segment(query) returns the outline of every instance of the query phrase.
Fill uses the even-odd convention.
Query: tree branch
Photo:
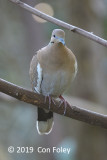
[[[29,103],[41,108],[45,108],[45,109],[49,110],[49,104],[48,100],[46,101],[48,102],[44,103],[44,98],[46,98],[42,95],[37,94],[31,91],[29,91],[25,89],[13,84],[2,79],[0,79],[0,92],[2,92],[21,101],[23,101],[27,103]],[[66,110],[65,116],[68,117],[84,122],[85,122],[92,125],[99,126],[100,126],[107,129],[107,115],[105,115],[94,112],[81,108],[74,106],[70,106],[68,103]],[[63,115],[64,111],[65,110],[64,105],[60,105],[62,106],[59,108],[58,107],[60,103],[61,102],[56,101],[55,100],[56,104],[55,106],[52,101],[50,110],[53,112],[57,113],[61,115]]]
[[[87,37],[87,38],[92,40],[106,47],[107,47],[107,40],[105,40],[97,36],[91,32],[86,31],[82,29],[67,23],[65,23],[65,22],[55,18],[43,13],[44,12],[41,12],[38,10],[32,7],[27,4],[22,2],[19,0],[9,0],[12,2],[18,5],[31,13],[37,15],[37,16],[46,20],[57,25],[67,29],[74,32],[79,34],[85,37]]]

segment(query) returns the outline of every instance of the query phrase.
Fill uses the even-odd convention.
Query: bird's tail
[[[53,122],[53,112],[46,110],[47,109],[38,108],[37,112],[38,112],[37,128],[39,134],[49,134],[51,131],[54,123]]]

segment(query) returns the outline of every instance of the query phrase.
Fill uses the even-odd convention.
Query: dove
[[[77,73],[77,61],[75,56],[72,51],[68,48],[67,47],[65,43],[65,32],[61,29],[54,29],[52,33],[50,41],[48,45],[44,47],[37,51],[35,55],[33,57],[30,64],[30,69],[29,71],[32,88],[33,91],[39,94],[41,94],[49,98],[49,104],[52,104],[51,103],[51,99],[53,102],[53,99],[60,98],[61,102],[61,104],[64,103],[65,105],[65,113],[66,111],[66,106],[67,102],[65,100],[62,96],[63,93],[69,88]],[[44,109],[40,108],[37,108],[38,119],[37,120],[37,127],[38,133],[42,135],[45,134],[49,134],[51,131],[54,123],[53,118],[53,114],[54,113],[49,110]],[[50,109],[50,105],[49,106]]]

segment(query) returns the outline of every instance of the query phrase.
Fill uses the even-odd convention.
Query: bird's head
[[[55,44],[59,43],[63,43],[61,44],[65,45],[65,32],[63,30],[59,29],[54,29],[56,30],[53,30],[50,43],[53,44],[57,43]]]

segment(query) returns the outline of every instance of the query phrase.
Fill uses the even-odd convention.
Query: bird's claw
[[[60,95],[59,97],[60,99],[60,103],[59,108],[64,102],[64,114],[62,115],[65,115],[68,102]]]
[[[49,110],[52,102],[53,102],[55,106],[56,104],[54,98],[53,98],[49,95],[47,96],[45,96],[45,102],[44,102],[45,104],[48,97],[49,103]]]

